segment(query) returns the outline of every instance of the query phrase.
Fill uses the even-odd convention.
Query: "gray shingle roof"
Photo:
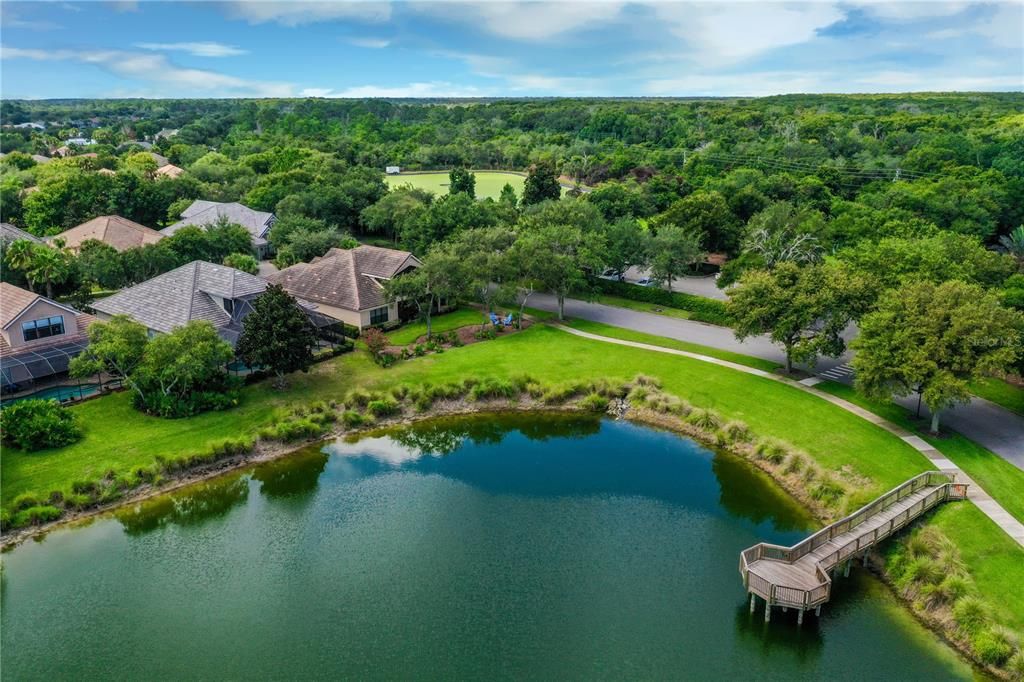
[[[235,269],[202,261],[195,261],[95,302],[92,308],[109,315],[126,314],[153,330],[165,333],[192,320],[208,320],[217,327],[226,327],[232,324],[232,318],[217,299],[244,299],[265,291],[267,281]]]
[[[11,242],[19,240],[27,240],[42,244],[43,240],[9,223],[0,223],[0,240]]]
[[[300,263],[268,276],[269,281],[280,285],[292,295],[310,301],[353,311],[365,310],[383,306],[387,303],[381,281],[389,279],[411,267],[418,267],[420,263],[411,253],[366,245],[362,245],[352,250],[333,248],[323,256],[308,263]]]
[[[182,220],[160,231],[167,236],[174,234],[177,230],[188,225],[202,227],[214,224],[223,216],[230,222],[243,226],[253,237],[254,244],[259,245],[266,243],[266,234],[276,217],[270,212],[257,211],[236,202],[225,203],[197,200],[181,213]]]

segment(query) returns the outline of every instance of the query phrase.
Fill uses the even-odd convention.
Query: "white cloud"
[[[745,2],[713,4],[679,3],[653,3],[657,16],[671,27],[671,31],[693,48],[690,56],[701,64],[725,63],[751,57],[773,49],[804,43],[814,38],[818,31],[843,19],[846,13],[837,5],[829,2],[808,2],[800,4],[754,3]]]
[[[387,2],[351,0],[346,2],[312,1],[269,1],[232,0],[224,5],[230,18],[243,19],[252,24],[274,22],[291,27],[320,22],[340,20],[356,20],[366,22],[383,22],[391,18],[391,5]]]
[[[653,96],[765,96],[792,93],[821,92],[827,80],[823,74],[807,71],[791,72],[777,71],[775,72],[756,72],[740,74],[716,75],[699,74],[685,75],[676,78],[654,79],[646,82],[644,88],[645,94]]]
[[[908,1],[878,0],[854,0],[851,5],[859,7],[880,18],[901,21],[910,21],[938,17],[946,17],[960,13],[970,5],[965,2],[952,2],[948,0],[914,0]]]
[[[86,50],[55,50],[27,49],[4,46],[0,48],[0,59],[28,59],[40,61],[72,61],[94,65],[118,76],[147,83],[164,88],[172,96],[191,96],[200,93],[206,96],[231,96],[286,97],[292,94],[293,88],[290,84],[277,82],[253,81],[213,71],[178,67],[168,61],[164,55],[100,49]]]
[[[458,97],[476,97],[491,96],[495,93],[472,86],[461,85],[442,81],[433,81],[429,82],[416,82],[395,86],[364,85],[350,87],[340,90],[316,88],[307,88],[303,93],[311,93],[304,96],[342,98],[435,98]]]
[[[153,43],[146,42],[134,44],[138,48],[155,51],[184,51],[194,56],[207,57],[224,57],[248,54],[248,51],[234,46],[213,42],[190,42],[168,43]]]
[[[993,44],[1000,47],[1022,49],[1024,44],[1024,5],[1018,2],[1005,2],[997,5],[995,11],[991,17],[979,24],[977,32],[990,39]]]
[[[606,23],[616,18],[626,3],[609,0],[602,2],[474,2],[428,2],[410,3],[409,7],[444,20],[465,23],[502,37],[519,40],[542,41],[580,29]]]
[[[354,38],[348,40],[349,44],[359,47],[373,49],[382,49],[391,45],[391,41],[386,39],[366,38]]]

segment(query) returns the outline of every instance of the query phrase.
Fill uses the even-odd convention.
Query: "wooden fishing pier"
[[[945,501],[966,499],[968,485],[954,483],[952,475],[936,472],[926,472],[909,480],[846,517],[826,527],[791,547],[760,543],[743,551],[740,557],[739,569],[750,598],[750,611],[754,612],[757,596],[765,600],[765,622],[770,621],[772,606],[781,606],[784,611],[793,608],[798,610],[798,623],[802,624],[805,611],[813,608],[819,616],[821,605],[829,600],[833,575],[840,570],[848,577],[851,560],[860,556],[866,564],[870,549],[935,506]]]

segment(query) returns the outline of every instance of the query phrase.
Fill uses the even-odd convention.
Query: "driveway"
[[[565,314],[569,317],[593,321],[757,357],[784,364],[785,356],[781,348],[763,336],[749,338],[743,342],[737,341],[731,329],[680,319],[567,298],[565,302]],[[945,411],[942,416],[942,423],[999,455],[1024,471],[1024,418],[988,401],[975,397],[971,402]],[[820,377],[848,384],[852,384],[853,374],[848,368],[850,353],[840,358],[822,358],[814,368],[798,365],[802,369]],[[557,301],[554,296],[539,293],[530,297],[529,306],[542,310],[557,311]],[[916,397],[896,399],[901,405],[916,410]],[[922,414],[927,415],[927,409],[922,406]]]
[[[719,300],[727,300],[727,293],[718,288],[714,276],[686,276],[673,281],[671,291],[691,294]],[[648,276],[648,271],[635,268],[628,268],[623,275],[627,282],[635,283],[639,280]]]

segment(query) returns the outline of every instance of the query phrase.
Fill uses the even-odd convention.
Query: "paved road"
[[[750,338],[743,342],[737,341],[730,329],[706,324],[577,300],[568,299],[565,304],[566,316],[594,321],[762,358],[783,364],[786,359],[781,349],[764,337]],[[974,398],[971,402],[945,411],[942,416],[943,424],[955,430],[999,455],[1024,471],[1024,418],[980,398]],[[853,373],[848,370],[849,354],[837,359],[822,358],[813,369],[806,367],[800,367],[823,378],[852,384]],[[529,301],[530,307],[557,312],[557,300],[548,294],[534,294]],[[916,409],[916,397],[896,400],[910,409]],[[922,414],[928,415],[927,408],[922,407]]]

